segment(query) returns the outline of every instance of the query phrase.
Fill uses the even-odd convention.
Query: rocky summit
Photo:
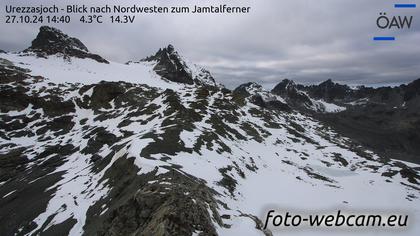
[[[40,32],[28,49],[18,53],[0,53],[0,235],[276,235],[281,232],[261,228],[268,205],[279,209],[324,210],[329,208],[379,210],[398,209],[416,219],[420,217],[420,168],[418,143],[420,91],[419,80],[397,87],[370,88],[366,87],[352,88],[329,81],[319,85],[303,86],[286,79],[270,91],[255,83],[247,83],[232,91],[217,83],[207,70],[186,60],[170,45],[159,50],[152,56],[125,64],[109,61],[89,52],[82,42],[50,27],[41,27]],[[419,235],[420,225],[412,223],[404,235]]]
[[[58,29],[47,26],[41,26],[37,37],[32,41],[32,45],[24,51],[29,52],[33,52],[40,56],[44,57],[48,55],[61,54],[68,58],[74,57],[83,58],[90,58],[99,62],[103,63],[107,63],[109,62],[96,54],[89,53],[88,49],[78,38],[70,37]]]

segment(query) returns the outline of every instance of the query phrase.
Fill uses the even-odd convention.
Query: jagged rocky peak
[[[41,26],[38,34],[34,40],[29,48],[24,51],[27,52],[35,52],[38,56],[45,57],[49,55],[61,54],[65,57],[90,58],[102,63],[108,63],[108,61],[104,59],[100,56],[96,54],[89,53],[88,49],[78,38],[71,37],[64,33],[60,30],[52,27],[46,26]]]
[[[160,48],[154,55],[147,57],[144,59],[141,60],[144,61],[157,61],[164,60],[170,58],[171,55],[177,57],[178,60],[179,58],[179,56],[177,52],[172,44],[169,44],[169,45],[163,48]]]
[[[262,86],[254,82],[249,82],[240,85],[236,88],[235,88],[233,92],[236,94],[246,97],[251,96],[249,95],[254,95],[257,93],[262,91]]]
[[[156,54],[146,58],[141,61],[155,62],[154,70],[156,73],[164,78],[174,82],[189,84],[194,84],[193,76],[191,72],[186,64],[179,55],[175,49],[173,45],[169,44],[167,47],[159,49]]]
[[[305,92],[301,91],[304,87],[304,86],[296,84],[293,80],[285,79],[284,79],[274,87],[271,91],[274,94],[282,96],[292,107],[301,107],[306,109],[306,108],[314,106],[310,98]]]
[[[279,95],[283,95],[289,93],[287,92],[295,91],[297,90],[296,85],[296,83],[292,80],[287,79],[283,79],[282,81],[275,86],[272,90],[272,92]]]
[[[330,87],[335,85],[335,83],[331,80],[333,79],[328,79],[325,81],[320,83],[319,86],[323,86]]]
[[[264,89],[260,84],[253,82],[250,82],[239,85],[235,90],[234,88],[233,94],[241,98],[248,98],[250,102],[260,107],[273,110],[278,110],[285,111],[289,112],[291,110],[289,106],[284,102],[282,98],[272,94]]]
[[[169,44],[169,45],[165,47],[160,49],[153,55],[141,60],[141,61],[146,62],[151,62],[155,63],[154,70],[157,74],[166,79],[174,82],[188,84],[204,84],[213,86],[217,86],[217,85],[213,77],[208,70],[205,69],[194,64],[187,63],[179,54],[175,49],[173,45]]]
[[[336,83],[331,80],[333,79],[329,79],[319,84],[318,87],[326,89],[333,89],[346,91],[351,89],[348,85]]]
[[[71,37],[65,34],[60,30],[52,27],[46,26],[41,26],[38,34],[36,38],[32,42],[31,49],[36,49],[43,50],[47,52],[54,52],[52,53],[61,52],[70,49],[82,50],[83,51],[88,52],[87,48],[79,39]]]
[[[328,101],[332,101],[338,99],[344,99],[352,95],[353,91],[352,90],[349,86],[333,82],[331,79],[329,79],[317,85],[309,87],[309,94],[314,97],[318,99],[322,99]]]

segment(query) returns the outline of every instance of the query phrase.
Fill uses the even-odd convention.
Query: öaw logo
[[[381,12],[380,14],[379,12],[379,17],[377,18],[376,23],[377,27],[382,30],[393,30],[410,29],[412,25],[413,20],[414,16],[400,15],[389,16],[386,12]],[[396,3],[398,4],[394,4],[394,8],[403,10],[406,9],[413,9],[417,7],[417,5],[416,4],[408,3]],[[396,36],[377,36],[373,38],[373,40],[378,41],[392,41],[396,40]]]

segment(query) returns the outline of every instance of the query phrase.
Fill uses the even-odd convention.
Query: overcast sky
[[[16,25],[4,24],[5,5],[12,3],[16,6],[30,3],[34,5],[55,3],[64,6],[68,4],[84,3],[90,5],[100,4],[141,5],[216,5],[220,3],[237,6],[251,6],[251,13],[238,15],[209,14],[205,15],[188,14],[184,15],[137,15],[135,24],[119,25],[106,24],[98,25],[84,25],[78,22],[78,17],[73,16],[73,23],[53,25],[70,35],[78,38],[93,52],[100,54],[108,59],[121,62],[143,58],[170,43],[186,58],[209,69],[218,81],[230,88],[249,81],[255,81],[269,88],[284,78],[289,78],[301,83],[316,83],[330,78],[336,81],[351,84],[397,84],[411,81],[420,77],[420,9],[392,9],[395,1],[381,0],[201,0],[125,0],[121,1],[103,0],[88,1],[76,0],[61,1],[43,0],[34,1],[14,0],[1,0],[2,22],[0,26],[0,48],[4,50],[17,51],[27,48],[37,33],[40,25]],[[378,30],[375,21],[383,10],[388,16],[401,15],[414,16],[411,29],[399,30]],[[393,42],[373,42],[372,36],[394,36],[398,39]],[[417,2],[413,0],[405,0],[404,3]]]

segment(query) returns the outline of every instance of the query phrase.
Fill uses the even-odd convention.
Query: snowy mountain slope
[[[55,234],[83,235],[194,235],[265,235],[282,233],[257,230],[255,219],[264,220],[265,211],[271,204],[284,209],[318,210],[333,209],[393,210],[407,212],[415,218],[420,217],[419,197],[420,165],[383,158],[345,138],[309,116],[290,109],[282,98],[252,87],[273,99],[262,96],[265,106],[261,107],[252,96],[247,96],[205,83],[176,83],[155,72],[157,61],[124,64],[98,62],[93,59],[72,57],[68,60],[60,55],[50,55],[46,58],[8,53],[0,55],[0,196],[0,233],[7,235]],[[414,224],[403,234],[416,236],[420,231],[419,226]],[[360,235],[372,235],[376,232],[366,232]],[[266,100],[281,102],[274,105]]]
[[[61,55],[52,55],[47,58],[38,57],[33,54],[29,54],[19,53],[15,54],[11,53],[1,54],[2,58],[7,60],[26,69],[30,70],[29,74],[33,76],[41,76],[54,83],[76,83],[89,84],[98,83],[101,81],[123,81],[131,83],[136,83],[149,85],[155,87],[176,89],[181,86],[175,83],[171,83],[160,79],[160,77],[153,70],[151,63],[133,64],[128,65],[120,63],[112,62],[108,64],[95,62],[97,61],[90,59],[71,58],[71,60],[65,60]]]

